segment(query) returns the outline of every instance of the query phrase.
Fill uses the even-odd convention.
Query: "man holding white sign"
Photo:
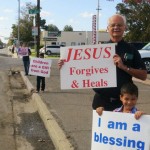
[[[93,101],[93,109],[96,109],[97,113],[103,109],[109,111],[111,111],[118,107],[120,107],[122,104],[119,97],[120,93],[120,88],[121,88],[123,84],[130,82],[132,83],[132,77],[135,77],[142,80],[146,80],[147,74],[147,72],[144,64],[138,51],[133,47],[127,43],[123,40],[123,34],[126,28],[126,21],[125,17],[118,14],[116,14],[109,18],[108,23],[108,31],[110,35],[110,43],[117,43],[116,49],[116,53],[113,58],[113,61],[116,66],[117,70],[117,87],[113,88],[101,89],[94,89],[95,93],[96,91]]]
[[[80,59],[84,60],[84,66],[86,66],[87,65],[86,58],[92,56],[96,53],[100,51],[102,52],[100,58],[106,58],[104,57],[108,58],[102,60],[107,60],[98,67],[94,67],[94,69],[91,65],[91,72],[97,72],[97,68],[98,68],[98,72],[102,73],[100,74],[95,73],[95,75],[99,76],[103,74],[108,74],[109,68],[107,65],[109,59],[109,65],[111,61],[111,67],[114,68],[113,64],[114,65],[116,66],[116,71],[117,75],[115,77],[114,71],[111,75],[111,80],[115,81],[116,83],[116,88],[113,83],[113,86],[108,86],[109,80],[108,82],[109,75],[105,78],[104,78],[98,82],[94,82],[95,88],[93,86],[95,93],[95,95],[93,101],[93,109],[96,109],[97,113],[102,110],[112,111],[116,108],[121,106],[122,104],[119,97],[120,93],[120,89],[124,83],[133,82],[131,77],[135,77],[142,80],[146,80],[147,76],[147,72],[144,64],[138,51],[133,47],[127,43],[123,40],[123,34],[126,28],[126,19],[122,16],[118,14],[116,14],[111,17],[108,22],[108,31],[110,35],[110,39],[109,44],[111,43],[117,44],[115,48],[115,54],[111,51],[107,49],[103,48],[102,44],[95,48],[91,49],[90,54],[92,53],[93,55],[89,55],[89,53],[85,50],[87,49],[82,49],[76,52],[74,52],[74,56],[72,56],[72,59],[76,59],[80,60]],[[79,78],[81,74],[85,74],[85,69],[81,69],[77,70],[76,68],[72,68],[72,71],[71,69],[67,72],[74,77],[75,76],[74,71]],[[70,59],[65,59],[67,58],[66,56],[62,56],[62,60],[61,58],[58,63],[59,68],[61,68],[61,74],[62,72],[64,67]],[[80,83],[76,82],[76,80],[75,79],[73,83],[72,81],[72,87],[74,88],[78,88]],[[108,51],[109,55],[105,56],[104,52]],[[70,48],[70,53],[68,53],[68,58],[70,58],[69,55],[72,51]],[[83,55],[83,51],[86,56],[82,57]],[[98,63],[100,59],[98,59],[97,62]],[[74,65],[73,63],[72,61],[72,65]],[[91,64],[93,64],[92,61]],[[111,50],[113,49],[112,47]]]

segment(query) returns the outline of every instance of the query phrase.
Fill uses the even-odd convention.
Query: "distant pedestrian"
[[[43,93],[45,89],[45,77],[39,76],[37,76],[37,80],[36,93],[39,93],[40,89]],[[44,58],[44,53],[40,53],[39,56],[39,58]]]
[[[22,56],[23,63],[24,67],[25,75],[28,75],[30,63],[30,59],[31,51],[29,47],[28,48],[27,43],[23,43],[22,45],[18,50],[18,54]]]

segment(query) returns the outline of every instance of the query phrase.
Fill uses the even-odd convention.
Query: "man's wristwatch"
[[[130,71],[130,67],[127,67],[127,71]]]

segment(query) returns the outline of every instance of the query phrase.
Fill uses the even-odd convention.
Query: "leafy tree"
[[[45,27],[46,20],[45,19],[41,19],[40,17],[40,25],[42,29]]]
[[[73,29],[71,25],[66,25],[63,30],[64,31],[73,31]]]
[[[30,3],[26,3],[26,6],[21,8],[20,27],[19,25],[20,33],[20,41],[27,42],[29,42],[34,40],[34,37],[32,35],[32,30],[34,18],[33,17],[29,15],[29,10],[31,9],[35,9],[38,7],[34,5],[33,5]],[[12,27],[12,37],[18,38],[18,22],[17,24],[13,24]],[[45,19],[41,19],[40,17],[40,26],[43,28],[45,25],[46,21]]]
[[[58,32],[59,30],[57,26],[52,24],[50,24],[47,26],[47,30],[50,31]]]
[[[48,27],[49,26],[45,25],[41,28],[43,29],[47,31],[48,31]]]
[[[27,42],[28,42],[33,40],[32,31],[32,27],[33,25],[32,21],[24,20],[25,19],[20,19],[20,41]],[[12,32],[13,37],[17,37],[18,39],[18,25],[13,24],[12,27],[13,31]]]
[[[120,3],[116,6],[117,12],[125,16],[127,20],[127,24],[128,26],[127,31],[125,37],[126,40],[129,41],[139,41],[146,42],[150,41],[150,35],[149,37],[150,29],[150,2],[142,0],[144,1],[140,2],[142,3],[136,2],[136,0],[127,0],[123,3]]]
[[[23,6],[21,10],[20,23],[19,21],[20,27],[19,25],[20,33],[20,43],[21,41],[26,42],[32,41],[34,40],[32,34],[33,21],[33,17],[30,17],[28,12],[30,8],[31,9],[33,9],[37,6],[34,6],[30,3],[26,3],[26,5],[24,8]],[[13,24],[12,27],[12,37],[18,38],[18,22],[17,24]]]

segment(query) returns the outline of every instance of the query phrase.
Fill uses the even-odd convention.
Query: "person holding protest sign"
[[[25,75],[28,75],[30,63],[30,58],[31,52],[30,48],[27,47],[27,43],[23,43],[22,45],[18,50],[18,55],[21,55],[22,57],[23,62],[24,66]]]
[[[143,111],[140,111],[135,107],[137,103],[138,97],[138,87],[133,83],[126,83],[128,84],[124,84],[121,88],[120,93],[120,99],[122,103],[122,106],[112,111],[116,112],[129,113],[135,114],[135,119],[139,119],[144,113]],[[100,115],[102,115],[103,110],[102,110],[97,113]]]
[[[132,83],[132,77],[134,77],[142,80],[146,80],[147,76],[147,72],[144,64],[138,51],[133,47],[123,40],[123,35],[126,28],[126,20],[124,16],[117,14],[116,14],[109,18],[108,22],[108,26],[107,28],[110,35],[110,39],[109,43],[117,43],[116,48],[116,53],[113,58],[114,64],[116,65],[117,71],[117,87],[111,88],[106,88],[92,89],[95,91],[95,95],[93,100],[93,104],[92,105],[94,110],[95,108],[97,112],[98,112],[102,110],[111,111],[118,107],[120,107],[122,104],[119,97],[120,93],[120,89],[122,85],[129,82]]]
[[[120,94],[120,90],[123,84],[128,83],[128,82],[133,83],[132,78],[133,77],[143,80],[146,80],[147,76],[147,73],[145,65],[143,62],[139,53],[135,48],[123,40],[123,35],[126,28],[126,20],[124,16],[117,14],[116,14],[109,18],[108,23],[108,31],[110,35],[110,41],[107,42],[110,43],[116,43],[116,53],[113,57],[113,62],[116,67],[117,81],[117,87],[94,88],[95,93],[92,106],[95,111],[100,112],[103,110],[109,111],[113,111],[116,108],[121,107],[122,103],[120,100],[119,96]],[[58,66],[60,70],[63,65],[64,65],[65,61],[61,58],[58,62]]]
[[[41,87],[41,91],[44,92],[45,88],[45,77],[39,76],[37,76],[37,80],[36,93],[39,93]],[[44,58],[44,53],[40,53],[39,56],[39,58]]]

